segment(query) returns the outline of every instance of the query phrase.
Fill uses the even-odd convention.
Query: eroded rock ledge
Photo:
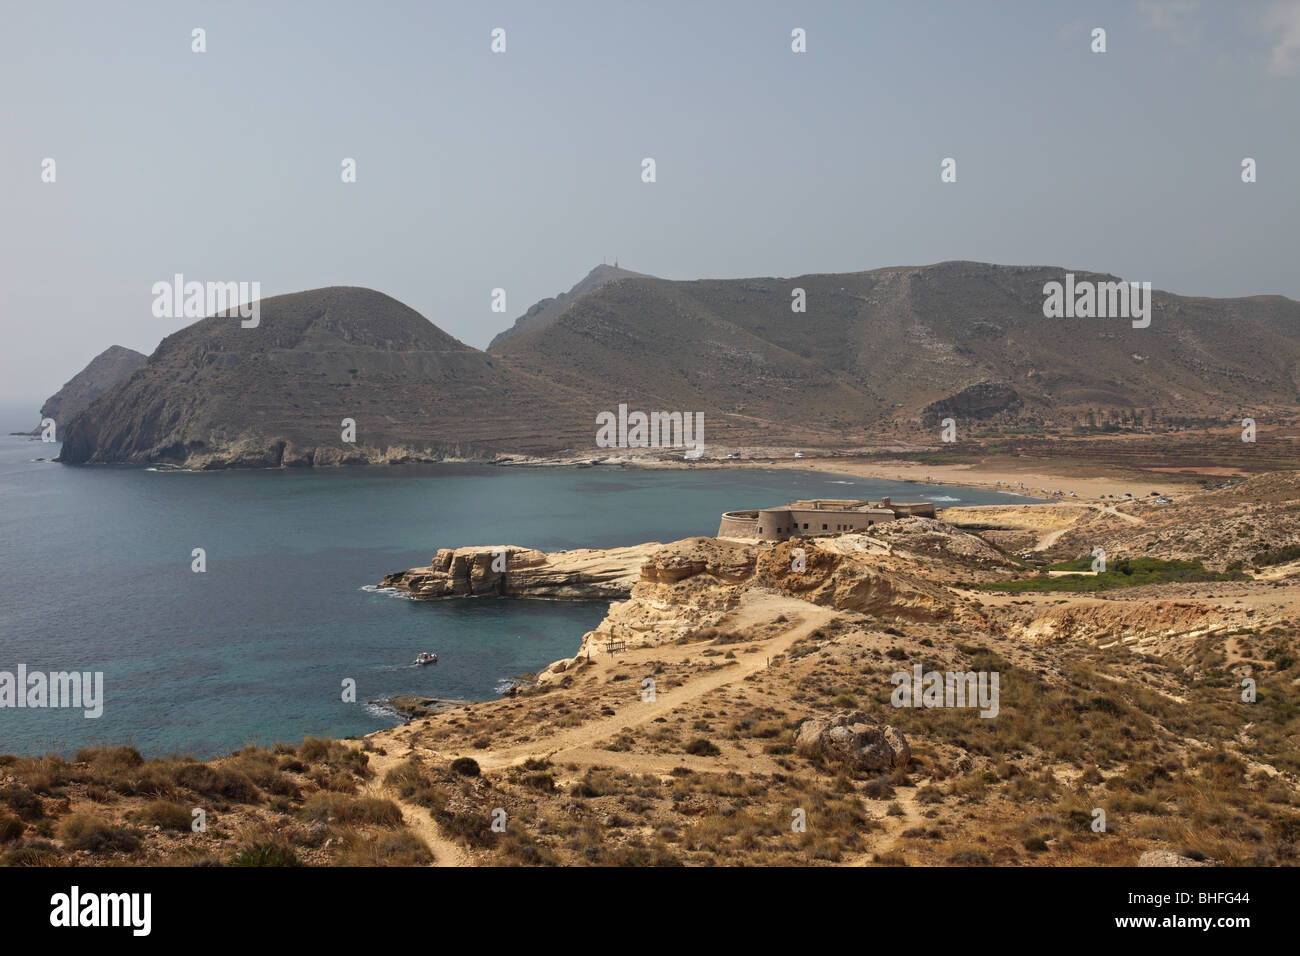
[[[665,545],[655,542],[614,549],[585,549],[548,553],[515,545],[490,545],[438,550],[429,565],[387,574],[379,586],[407,591],[414,597],[428,600],[501,596],[542,599],[617,600],[631,597],[652,598],[661,605],[690,605],[698,608],[733,606],[740,589],[765,588],[821,605],[881,615],[936,620],[952,615],[952,595],[947,589],[901,570],[883,567],[872,556],[832,550],[818,542],[793,539],[779,543],[745,543],[698,536]]]
[[[643,563],[663,545],[657,542],[605,550],[587,549],[550,553],[514,545],[477,546],[438,550],[429,565],[387,575],[379,586],[407,591],[414,597],[428,600],[499,596],[560,600],[614,600],[628,597],[640,576]]]

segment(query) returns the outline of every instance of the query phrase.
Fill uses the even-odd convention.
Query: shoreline
[[[782,469],[849,477],[941,486],[961,486],[997,491],[1013,496],[1070,500],[1122,497],[1127,493],[1142,499],[1153,491],[1168,494],[1199,489],[1198,481],[1231,481],[1250,477],[1246,473],[1214,465],[1202,468],[1169,466],[1163,474],[1138,473],[1122,466],[1089,462],[1078,467],[1085,474],[1071,475],[1072,459],[1033,459],[1022,466],[1006,463],[927,463],[911,456],[936,451],[934,446],[898,443],[860,449],[855,453],[824,451],[807,453],[796,459],[794,448],[765,448],[750,446],[718,450],[746,457],[685,460],[674,450],[670,457],[658,454],[580,455],[569,453],[546,456],[507,454],[398,461],[370,461],[308,466],[302,470],[441,465],[488,466],[503,468],[632,468],[649,471],[670,470]],[[234,471],[295,471],[291,466],[191,468],[169,463],[100,463],[94,464],[189,474]]]
[[[1129,492],[1136,498],[1147,497],[1151,491],[1170,494],[1198,489],[1197,477],[1239,478],[1238,473],[1224,474],[1224,469],[1212,469],[1216,474],[1186,470],[1165,477],[1163,487],[1154,487],[1160,480],[1127,474],[1121,469],[1079,477],[1069,477],[1040,468],[1039,462],[1022,471],[994,465],[974,464],[929,464],[905,458],[871,460],[822,455],[800,458],[688,461],[633,456],[623,459],[515,459],[489,462],[499,467],[612,467],[648,470],[728,470],[786,470],[916,484],[977,488],[1030,499],[1076,500],[1120,497]],[[1077,498],[1068,497],[1073,490]]]

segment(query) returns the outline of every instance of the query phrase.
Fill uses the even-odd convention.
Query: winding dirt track
[[[781,653],[834,617],[836,612],[792,598],[751,592],[727,624],[739,630],[770,621],[783,612],[790,618],[790,625],[781,635],[743,645],[757,651],[699,673],[682,684],[657,693],[655,701],[634,700],[613,716],[593,720],[523,744],[487,752],[475,758],[483,771],[499,770],[535,757],[581,764],[596,763],[626,772],[667,774],[675,767],[685,765],[704,771],[727,769],[726,761],[708,761],[679,754],[636,754],[597,749],[597,745],[625,731],[669,715],[678,708],[723,687],[731,685],[766,667],[769,658]],[[407,736],[409,728],[404,726],[372,735],[373,741],[388,750],[388,755],[370,753],[370,764],[377,774],[370,786],[370,794],[393,800],[401,808],[406,824],[430,846],[437,866],[475,866],[470,853],[440,833],[427,808],[406,802],[382,780],[389,770],[413,754],[437,761],[459,755],[420,747]],[[676,661],[700,653],[700,647],[662,646],[630,649],[623,661],[635,663],[645,660]],[[607,660],[598,666],[612,667]]]
[[[458,844],[443,837],[433,820],[428,809],[402,800],[394,790],[383,783],[386,773],[405,759],[406,755],[400,757],[370,752],[369,765],[376,773],[375,780],[370,783],[366,795],[393,800],[401,809],[405,824],[428,845],[434,857],[432,865],[437,867],[470,866],[475,864],[468,852]]]

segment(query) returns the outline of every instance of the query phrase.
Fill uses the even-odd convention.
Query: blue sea
[[[57,446],[6,434],[0,441],[0,671],[103,671],[104,715],[90,720],[78,710],[0,708],[0,753],[38,754],[100,743],[132,743],[149,757],[184,752],[204,759],[251,743],[367,733],[401,721],[381,703],[396,694],[492,700],[513,677],[575,653],[583,634],[604,618],[605,603],[485,599],[432,603],[367,589],[389,572],[428,563],[437,547],[511,543],[548,550],[615,546],[715,534],[722,510],[779,504],[791,498],[893,495],[896,500],[935,499],[943,505],[1007,502],[996,492],[771,469],[665,471],[453,465],[196,473],[115,467],[70,467],[34,459],[56,457]],[[436,650],[440,663],[420,669],[410,663],[420,650]],[[356,681],[357,702],[342,701],[343,680]],[[206,552],[206,572],[191,570],[195,547]]]

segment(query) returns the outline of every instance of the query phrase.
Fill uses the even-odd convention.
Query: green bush
[[[699,756],[718,756],[721,752],[720,748],[705,738],[696,738],[686,745],[685,751],[689,754]]]
[[[1300,559],[1300,544],[1291,544],[1280,548],[1265,550],[1257,553],[1253,559],[1256,566],[1266,566],[1280,564]]]
[[[480,768],[477,762],[473,758],[465,757],[461,757],[453,761],[450,766],[451,771],[458,774],[469,777],[476,777],[480,775]]]

